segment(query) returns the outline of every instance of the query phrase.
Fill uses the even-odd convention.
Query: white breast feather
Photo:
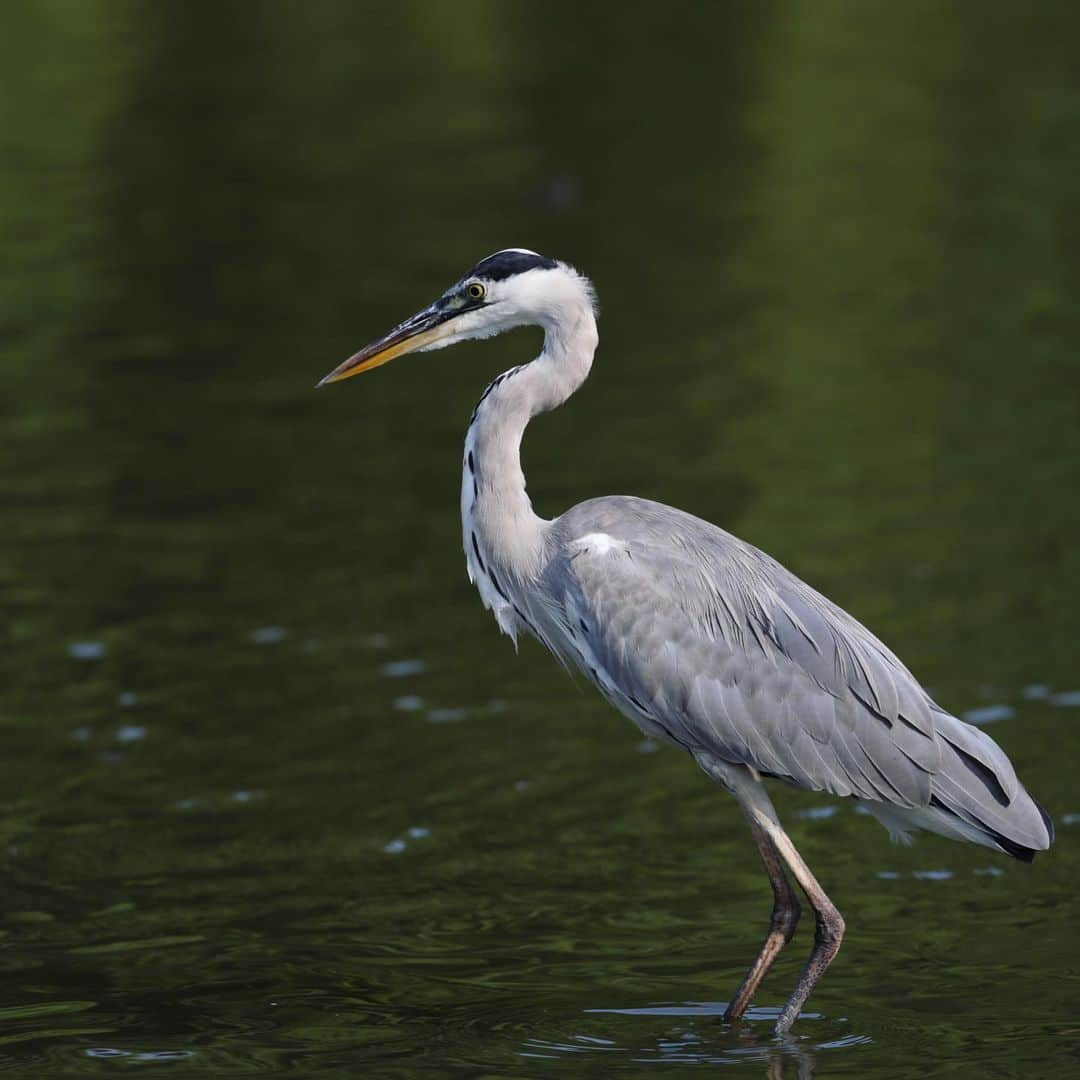
[[[569,547],[579,553],[587,553],[602,556],[617,552],[625,552],[629,549],[627,543],[601,531],[587,534],[571,542]]]

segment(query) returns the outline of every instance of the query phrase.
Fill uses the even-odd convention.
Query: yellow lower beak
[[[425,311],[402,324],[377,341],[367,346],[342,363],[322,379],[317,386],[333,383],[376,368],[400,356],[426,347],[452,334],[451,326],[436,314]]]

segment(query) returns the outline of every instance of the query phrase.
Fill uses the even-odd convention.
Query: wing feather
[[[940,710],[900,660],[859,622],[761,552],[702,520],[647,500],[612,497],[582,503],[550,525],[547,565],[539,579],[524,585],[522,597],[537,636],[563,660],[580,668],[609,700],[656,737],[776,776],[800,787],[887,804],[921,816],[920,824],[954,835],[933,816],[953,815],[989,843],[1012,853],[1045,848],[1053,836],[1045,814],[1021,786],[1005,753],[984,733]]]
[[[662,522],[639,500],[594,500],[560,518],[558,542],[540,589],[567,623],[579,619],[580,655],[587,653],[594,663],[577,663],[611,697],[614,690],[645,705],[680,745],[703,749],[803,787],[908,806],[926,806],[941,753],[928,698],[901,663],[859,624],[763,554],[699,520],[662,508],[669,516]],[[587,544],[597,534],[615,538],[617,543]],[[606,681],[587,668],[604,671]]]

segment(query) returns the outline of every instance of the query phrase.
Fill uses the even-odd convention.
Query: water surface
[[[1076,726],[1080,721],[1080,372],[1079,15],[1071,6],[725,4],[700,12],[633,13],[622,5],[151,4],[13,5],[1,15],[0,322],[0,587],[7,634],[0,695],[0,1067],[36,1075],[139,1075],[660,1076],[711,1063],[748,1076],[1078,1075]],[[534,503],[548,515],[595,493],[629,492],[681,505],[761,545],[873,627],[950,708],[985,723],[1059,824],[1059,844],[1031,866],[931,837],[897,849],[871,819],[799,792],[777,792],[781,815],[849,922],[847,944],[788,1042],[769,1031],[810,943],[806,927],[738,1029],[718,1019],[766,925],[770,898],[736,807],[681,755],[655,748],[528,642],[515,657],[464,579],[457,514],[461,436],[486,380],[537,349],[531,333],[419,357],[317,395],[312,384],[351,351],[433,297],[477,258],[511,244],[570,258],[595,278],[604,309],[595,375],[568,408],[537,423],[524,450]]]

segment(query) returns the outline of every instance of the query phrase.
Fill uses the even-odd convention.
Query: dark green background
[[[143,3],[15,0],[0,11],[0,582],[5,642],[0,658],[0,1067],[44,1075],[228,1076],[290,1070],[301,1076],[650,1076],[713,1060],[749,1076],[1078,1076],[1077,725],[1080,720],[1080,6],[1006,3],[756,3],[636,7],[620,3]],[[361,380],[315,394],[314,381],[360,345],[432,298],[482,255],[513,244],[569,259],[595,279],[604,311],[595,374],[574,402],[530,431],[524,450],[534,504],[547,516],[596,493],[657,497],[714,520],[767,550],[872,626],[954,711],[999,707],[991,730],[1060,826],[1056,849],[1031,866],[927,836],[900,850],[873,821],[801,793],[777,792],[781,814],[848,920],[849,938],[789,1045],[774,1044],[769,1026],[809,946],[809,926],[766,984],[747,1025],[731,1031],[718,1018],[766,926],[770,897],[736,807],[679,753],[648,754],[639,734],[527,642],[516,658],[465,581],[457,514],[461,436],[485,381],[538,349],[534,333],[409,359]]]

